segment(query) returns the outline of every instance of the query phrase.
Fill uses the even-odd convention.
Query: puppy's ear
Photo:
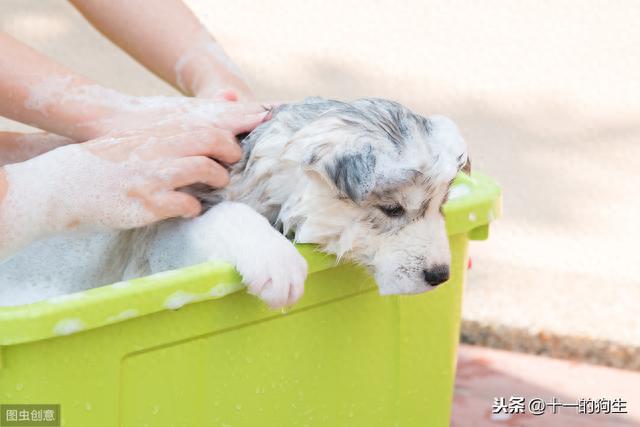
[[[331,150],[322,149],[314,151],[306,162],[308,167],[319,173],[335,187],[340,197],[346,197],[357,203],[362,202],[371,192],[375,185],[375,176],[376,158],[371,145],[367,144],[359,148],[349,147],[344,152],[342,148],[335,147]]]
[[[362,202],[370,193],[373,189],[375,184],[375,174],[376,158],[370,145],[366,145],[360,151],[338,154],[325,165],[325,171],[338,190],[355,202]]]

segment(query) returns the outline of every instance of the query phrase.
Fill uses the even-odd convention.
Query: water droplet
[[[19,384],[16,384],[16,390],[21,391],[24,387],[25,386],[21,383],[17,383]]]
[[[241,410],[242,409],[242,405],[240,404],[236,404],[235,408],[238,410]]]
[[[89,411],[93,408],[92,407],[91,403],[87,402],[85,404],[85,408],[88,412]]]

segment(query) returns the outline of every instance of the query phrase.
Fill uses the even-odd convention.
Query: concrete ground
[[[238,63],[261,99],[297,99],[311,94],[347,99],[363,96],[379,96],[397,100],[424,114],[441,113],[456,119],[469,144],[475,168],[497,178],[504,191],[504,216],[494,224],[489,241],[471,244],[474,267],[470,272],[464,303],[466,340],[571,357],[639,369],[633,358],[640,346],[640,261],[636,247],[639,239],[640,133],[640,55],[636,54],[640,39],[640,3],[630,0],[603,3],[595,0],[531,1],[396,1],[272,0],[267,2],[187,0],[190,6]],[[105,85],[134,94],[147,95],[176,93],[101,37],[63,0],[3,0],[0,4],[0,28],[50,56]],[[581,349],[560,351],[548,343],[564,343],[571,337]],[[526,349],[521,337],[537,337],[542,344]],[[3,121],[0,127],[15,130],[23,127]],[[504,334],[515,334],[516,338],[501,340]]]
[[[626,427],[640,427],[640,373],[567,361],[463,345],[459,348],[458,373],[455,390],[451,427]],[[605,413],[608,404],[601,401],[599,408],[595,403],[601,399],[607,403],[619,398],[619,403],[609,406],[609,413]],[[524,398],[523,412],[517,411],[516,398]],[[546,403],[546,407],[537,406],[540,398]],[[617,413],[611,410],[615,405]]]

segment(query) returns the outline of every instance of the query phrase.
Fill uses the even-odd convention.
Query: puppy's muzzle
[[[426,283],[431,286],[437,286],[449,280],[450,274],[449,266],[445,265],[436,265],[428,269],[423,269],[423,277]]]

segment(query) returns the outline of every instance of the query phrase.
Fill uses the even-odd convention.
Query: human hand
[[[12,252],[29,243],[50,234],[76,228],[104,227],[122,229],[139,227],[170,217],[190,217],[198,215],[202,206],[195,198],[176,189],[199,182],[216,187],[224,186],[228,181],[227,171],[211,157],[226,165],[239,160],[242,153],[234,134],[249,131],[267,118],[269,113],[257,104],[232,103],[188,98],[141,98],[127,97],[105,89],[86,87],[79,93],[68,92],[67,100],[81,106],[85,96],[90,97],[99,111],[106,112],[75,126],[78,132],[98,136],[88,142],[64,146],[21,163],[4,166],[4,200],[0,199],[0,255]],[[103,96],[93,98],[91,90],[100,91]]]
[[[139,227],[170,217],[192,217],[199,214],[201,208],[199,200],[176,189],[199,182],[218,188],[228,183],[228,174],[223,167],[209,157],[215,157],[226,163],[236,162],[241,156],[241,151],[231,133],[213,129],[184,132],[174,132],[166,128],[158,128],[152,137],[140,135],[101,138],[83,143],[64,146],[24,162],[5,166],[6,193],[0,204],[0,235],[4,251],[13,250],[47,235],[73,229],[95,229],[108,228],[123,229]]]
[[[107,136],[118,136],[144,133],[159,127],[181,131],[204,129],[219,129],[230,132],[234,135],[250,131],[267,118],[269,104],[248,103],[184,97],[169,97],[165,96],[143,97],[130,96],[98,85],[90,85],[76,86],[60,86],[55,93],[47,93],[40,106],[46,111],[50,104],[52,108],[65,109],[77,111],[84,107],[85,113],[81,115],[64,130],[64,134],[81,135],[80,140],[87,140]]]

